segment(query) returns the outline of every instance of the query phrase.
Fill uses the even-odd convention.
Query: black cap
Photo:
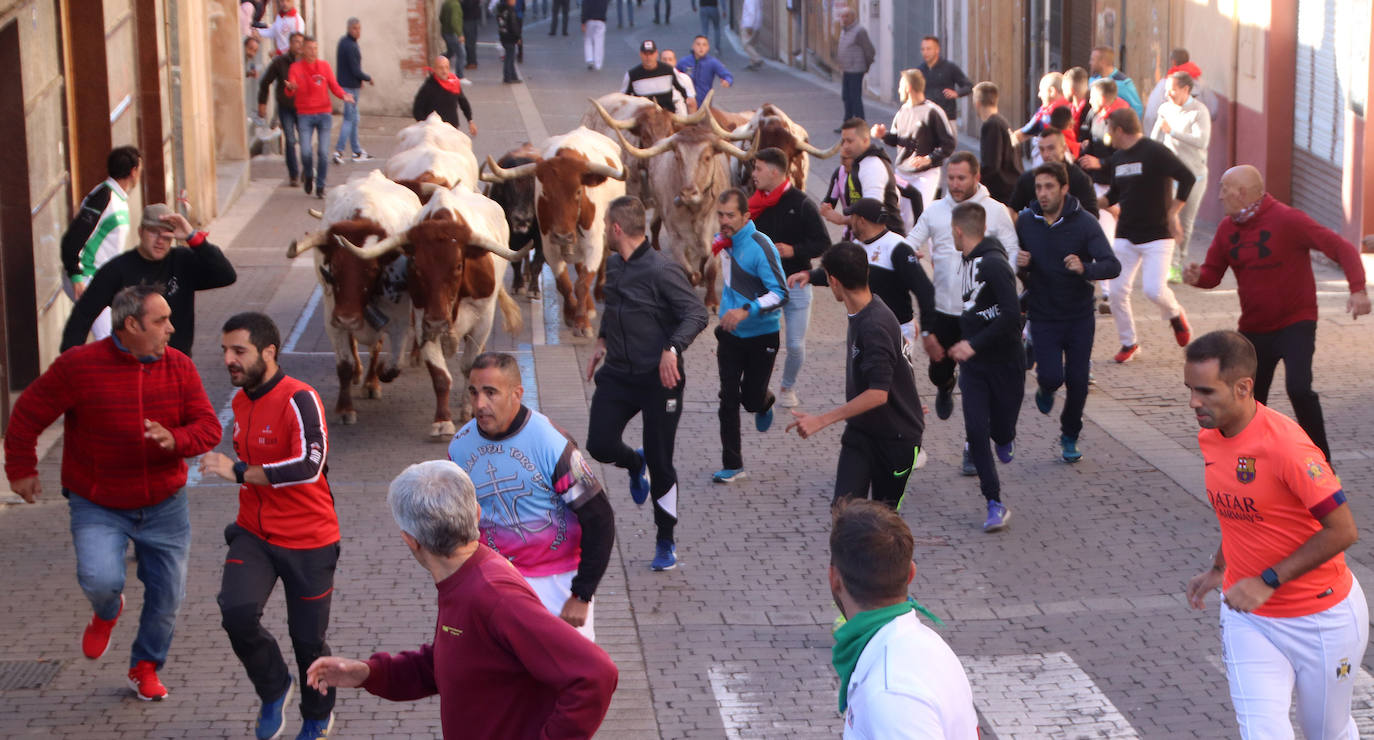
[[[654,41],[652,40],[644,40],[641,44],[640,49],[640,53],[644,54],[651,53],[656,53],[658,50]]]
[[[866,220],[873,223],[882,223],[884,219],[884,207],[881,201],[873,198],[861,198],[845,209],[845,215],[857,215]]]

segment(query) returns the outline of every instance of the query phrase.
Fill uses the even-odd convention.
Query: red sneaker
[[[1137,355],[1140,349],[1138,344],[1127,346],[1123,346],[1119,352],[1114,357],[1115,363],[1124,363],[1129,361]]]
[[[112,631],[115,626],[124,606],[124,598],[121,593],[119,611],[114,619],[104,620],[95,615],[85,629],[82,638],[82,651],[86,657],[93,660],[102,657],[108,649]]]
[[[169,693],[157,676],[155,663],[151,661],[139,661],[128,673],[129,683],[136,693],[139,699],[146,701],[159,701],[167,697]]]
[[[1186,317],[1186,313],[1181,312],[1177,317],[1170,319],[1170,323],[1175,335],[1176,341],[1180,347],[1185,347],[1189,344],[1191,337],[1191,329]]]

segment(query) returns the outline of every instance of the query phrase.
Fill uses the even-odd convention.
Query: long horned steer
[[[383,259],[385,255],[403,253],[410,259],[410,289],[417,315],[415,329],[419,336],[420,353],[432,379],[437,402],[430,437],[447,437],[457,431],[449,406],[452,378],[447,362],[462,342],[461,375],[465,379],[477,355],[483,351],[492,329],[498,304],[501,310],[506,331],[520,333],[524,322],[518,306],[502,287],[508,262],[520,259],[524,254],[508,249],[509,233],[502,208],[487,197],[462,187],[435,191],[409,230],[361,247],[347,240],[339,240],[346,249],[360,259]],[[466,393],[460,393],[459,424],[467,421],[472,415],[471,402]]]
[[[293,242],[286,253],[290,259],[313,249],[317,278],[321,286],[326,319],[325,330],[336,355],[336,366],[340,387],[335,409],[345,425],[357,422],[351,391],[352,383],[362,381],[365,397],[380,398],[380,383],[392,381],[400,372],[397,358],[410,352],[414,333],[409,329],[412,301],[406,289],[406,265],[399,254],[362,258],[340,246],[338,238],[360,243],[369,238],[379,239],[408,230],[422,206],[414,192],[385,178],[378,170],[365,177],[328,190],[324,212],[312,211],[326,226]],[[371,349],[371,359],[364,379],[358,351],[359,343]]]
[[[711,124],[718,135],[728,140],[737,141],[757,140],[754,149],[774,147],[784,151],[790,162],[790,176],[793,186],[804,191],[809,171],[809,157],[814,156],[823,159],[832,157],[839,151],[840,141],[825,151],[809,143],[809,135],[805,128],[796,123],[779,107],[771,103],[764,103],[745,124],[729,130],[713,118]],[[738,184],[752,191],[752,162],[746,162],[739,175]]]
[[[512,274],[511,292],[516,295],[526,291],[531,300],[538,300],[541,294],[540,275],[544,263],[535,211],[535,184],[533,178],[518,178],[505,182],[487,183],[485,194],[503,208],[510,231],[510,248],[519,250],[528,245],[533,245],[528,257],[511,264]],[[508,169],[537,161],[539,154],[531,144],[524,143],[519,147],[500,156],[498,163],[502,168]]]
[[[434,113],[425,120],[408,126],[396,134],[397,152],[387,159],[382,170],[388,178],[409,188],[425,200],[437,189],[446,189],[461,185],[470,190],[477,190],[479,178],[479,166],[472,149],[470,137],[442,120]]]
[[[663,109],[652,99],[621,93],[611,93],[589,101],[592,107],[583,115],[580,125],[614,139],[622,130],[627,139],[639,147],[647,147],[675,132],[677,122],[686,118]],[[654,207],[647,185],[647,166],[627,153],[622,153],[622,161],[629,175],[626,181],[626,194],[638,197],[650,208]]]
[[[482,177],[491,182],[501,182],[523,177],[535,177],[536,212],[546,262],[557,277],[557,285],[564,302],[564,320],[577,336],[592,337],[591,319],[596,315],[590,288],[602,263],[605,244],[605,211],[610,202],[625,193],[625,170],[618,145],[606,136],[583,126],[570,132],[551,137],[540,145],[538,161],[506,169],[488,157],[486,163],[488,172]],[[570,263],[578,275],[575,287],[567,269]]]

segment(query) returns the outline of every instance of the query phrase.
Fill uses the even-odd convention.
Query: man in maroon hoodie
[[[75,347],[60,355],[16,402],[4,442],[6,474],[14,492],[33,504],[42,492],[37,472],[36,439],[57,417],[65,415],[61,483],[70,511],[78,581],[95,612],[82,637],[82,652],[90,659],[100,658],[108,648],[111,632],[124,606],[125,552],[132,539],[145,594],[139,627],[132,651],[128,680],[141,700],[160,700],[169,694],[157,676],[170,648],[177,610],[184,596],[191,531],[187,496],[182,490],[188,477],[184,458],[200,455],[218,445],[222,428],[191,360],[167,344],[172,334],[171,311],[160,286],[139,285],[122,289],[111,303],[113,335],[103,340]]]
[[[1265,192],[1262,174],[1252,165],[1239,165],[1228,170],[1220,179],[1220,197],[1226,217],[1219,224],[1203,264],[1192,263],[1183,271],[1183,282],[1207,289],[1218,285],[1228,267],[1235,273],[1241,307],[1238,329],[1254,345],[1258,360],[1254,394],[1259,403],[1266,403],[1278,360],[1284,361],[1286,389],[1299,425],[1330,461],[1330,453],[1319,396],[1312,388],[1312,369],[1318,313],[1315,281],[1309,252],[1317,249],[1342,266],[1350,292],[1345,309],[1354,317],[1371,313],[1371,304],[1366,292],[1364,268],[1357,248],[1336,233],[1320,225],[1302,211],[1281,203]]]
[[[322,693],[336,687],[361,687],[375,695],[394,701],[409,701],[439,694],[443,738],[451,740],[503,740],[507,738],[578,739],[592,737],[603,719],[618,681],[617,667],[602,649],[544,607],[521,575],[505,558],[479,541],[480,510],[472,481],[458,464],[445,460],[412,464],[391,483],[387,499],[404,541],[416,560],[432,575],[440,595],[434,641],[416,650],[395,654],[377,653],[366,661],[321,656],[307,671],[308,684]]]
[[[325,193],[332,122],[330,92],[348,104],[356,100],[339,85],[328,62],[318,58],[318,43],[311,35],[304,38],[302,57],[291,65],[284,88],[286,96],[294,100],[297,113],[300,152],[304,189],[307,194],[313,191],[317,198],[323,198]],[[311,153],[312,136],[315,140],[313,160]]]

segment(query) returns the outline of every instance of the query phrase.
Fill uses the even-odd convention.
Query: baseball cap
[[[654,53],[658,51],[655,42],[652,40],[644,40],[641,44],[639,49],[640,53]]]
[[[165,230],[169,231],[173,230],[173,226],[161,219],[165,216],[171,215],[175,212],[168,205],[160,203],[146,205],[142,212],[141,227],[144,228]]]
[[[873,198],[861,198],[855,202],[845,210],[845,215],[857,215],[864,219],[873,223],[881,223],[884,215],[884,207],[881,201]]]

